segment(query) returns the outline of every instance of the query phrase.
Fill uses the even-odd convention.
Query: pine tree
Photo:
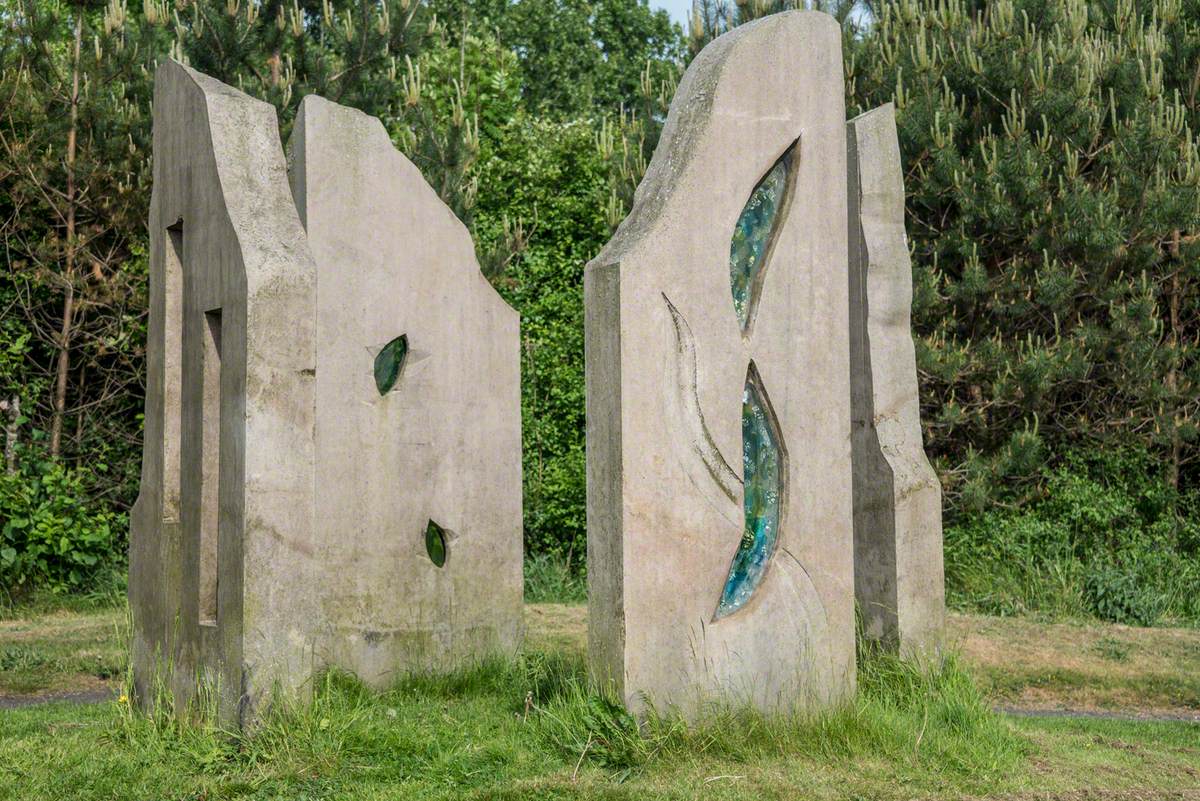
[[[423,101],[423,55],[447,48],[447,32],[422,0],[291,0],[174,0],[146,0],[146,16],[167,26],[175,37],[172,54],[199,70],[276,106],[280,115],[282,137],[287,138],[300,100],[313,93],[380,118],[398,143],[459,216],[468,221],[474,200],[471,170],[478,157],[479,142],[475,117],[462,104],[468,89],[460,78],[449,81],[456,89],[449,108],[436,108]]]
[[[1164,459],[1168,483],[1197,486],[1197,419],[1200,409],[1200,158],[1196,138],[1200,76],[1200,4],[1178,0],[1120,0],[1108,5],[1074,0],[1002,0],[979,7],[961,0],[891,0],[880,5],[876,29],[848,47],[847,94],[850,114],[895,100],[906,175],[908,228],[914,259],[914,309],[927,448],[937,457],[951,509],[967,511],[1040,489],[1041,464],[1068,451],[1135,443]]]

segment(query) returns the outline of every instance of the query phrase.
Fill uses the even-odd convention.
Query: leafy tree
[[[107,5],[17,1],[5,6],[6,34],[0,44],[0,204],[8,270],[0,278],[0,303],[4,303],[7,356],[24,359],[24,371],[4,371],[5,392],[47,431],[50,456],[77,456],[92,449],[132,452],[139,436],[134,424],[141,400],[141,343],[144,332],[144,290],[139,269],[148,171],[149,136],[147,71],[159,40],[156,30],[132,20],[124,4],[116,0]]]
[[[663,10],[652,10],[645,0],[434,0],[434,7],[452,30],[493,29],[498,40],[517,55],[522,71],[523,96],[530,111],[568,118],[613,113],[636,104],[646,69],[655,83],[671,74],[684,53],[682,33]]]
[[[525,220],[524,252],[494,280],[502,294],[521,313],[525,540],[530,553],[558,553],[581,565],[586,549],[584,458],[583,306],[582,301],[583,266],[606,241],[609,230],[605,212],[608,190],[607,169],[596,148],[592,125],[582,121],[566,122],[524,118],[515,123],[481,167],[476,230],[481,249],[512,234],[505,220]]]

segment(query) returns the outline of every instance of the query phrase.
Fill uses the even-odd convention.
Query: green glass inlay
[[[778,427],[766,403],[756,372],[752,366],[744,388],[742,422],[744,473],[744,527],[743,536],[733,560],[716,614],[717,619],[730,614],[746,603],[761,582],[776,546],[780,517],[784,475]]]
[[[408,349],[408,343],[406,335],[401,335],[388,343],[379,351],[374,361],[374,376],[377,388],[381,395],[385,395],[393,388],[401,373]]]
[[[730,250],[730,269],[731,289],[736,312],[743,331],[747,328],[761,280],[760,275],[764,268],[773,236],[781,218],[779,213],[786,199],[793,153],[797,145],[793,144],[777,161],[755,187],[744,207],[735,227]]]
[[[428,556],[436,567],[443,567],[446,561],[448,552],[445,530],[433,521],[429,519],[425,533],[425,543]]]

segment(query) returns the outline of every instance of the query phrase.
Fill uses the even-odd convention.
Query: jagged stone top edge
[[[705,47],[685,72],[675,93],[660,139],[644,176],[636,189],[632,209],[600,253],[587,264],[589,270],[622,262],[644,241],[653,235],[682,178],[691,166],[695,153],[711,122],[711,110],[726,67],[737,50],[751,46],[763,37],[771,37],[781,28],[814,24],[837,24],[830,15],[819,11],[797,10],[767,16],[741,26],[715,39]]]

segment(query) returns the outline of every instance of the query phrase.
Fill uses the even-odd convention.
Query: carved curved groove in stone
[[[794,182],[795,167],[799,154],[799,138],[797,138],[777,160],[756,185],[740,214],[731,238],[730,251],[730,278],[733,301],[742,331],[747,332],[756,308],[764,277],[778,231],[785,219]]]
[[[687,432],[691,446],[724,494],[731,500],[736,502],[741,481],[721,453],[708,429],[700,405],[698,391],[697,364],[695,340],[687,321],[664,293],[662,297],[671,315],[676,338],[675,379],[674,384],[677,404],[686,422]]]
[[[743,496],[744,526],[743,536],[733,559],[714,619],[720,619],[742,608],[760,585],[776,549],[784,503],[783,491],[786,484],[786,458],[778,424],[755,366],[752,361],[748,369],[743,398],[742,428],[743,432],[744,492]]]

